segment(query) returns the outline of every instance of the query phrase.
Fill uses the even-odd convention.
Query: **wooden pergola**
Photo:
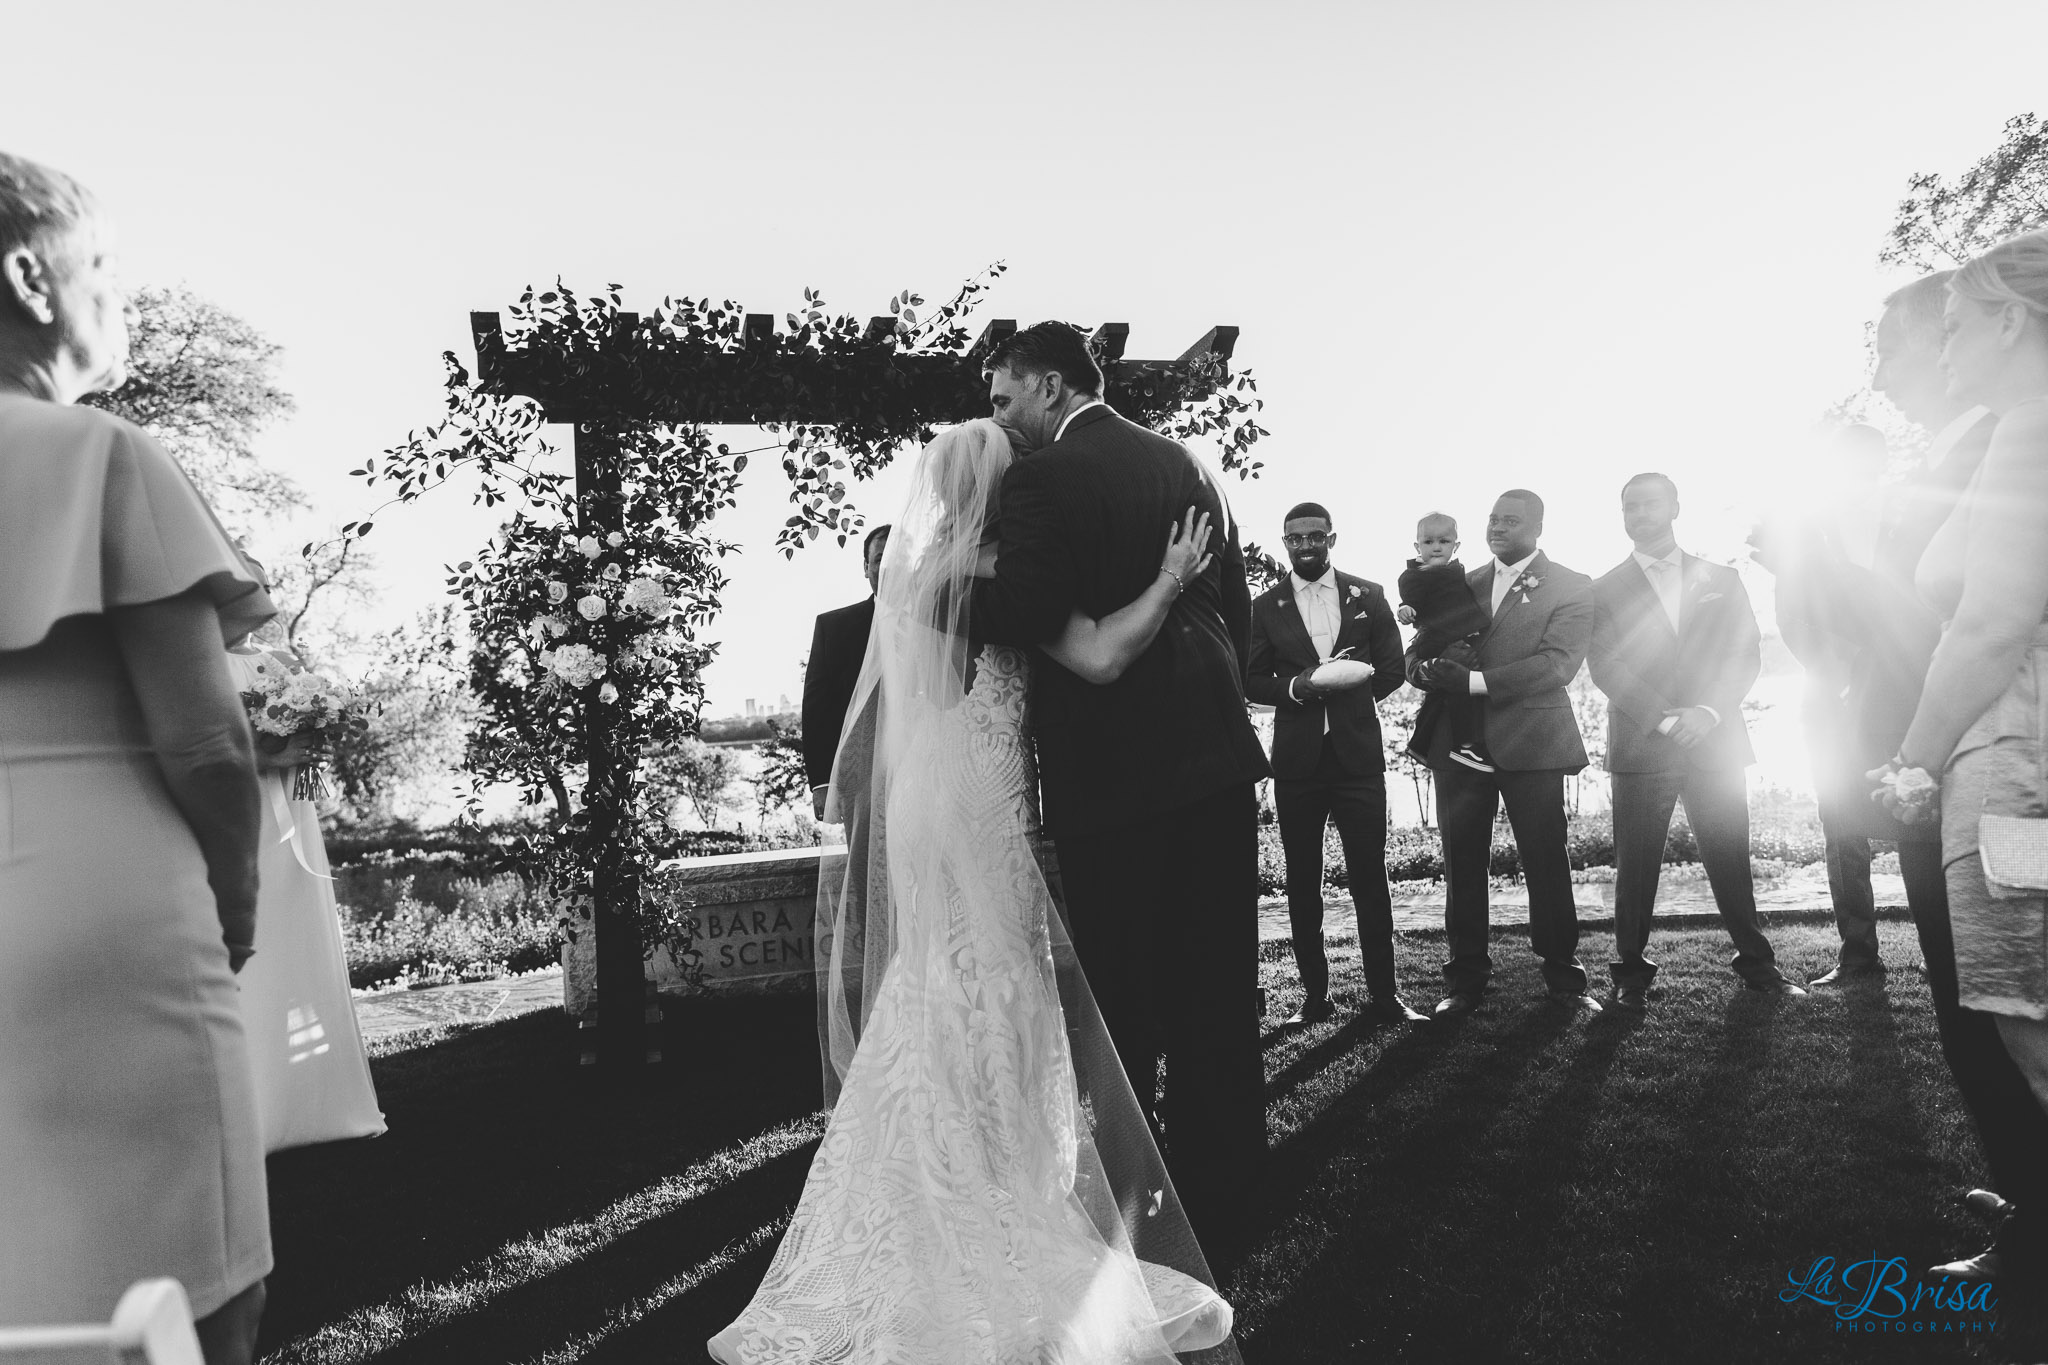
[[[650,338],[635,313],[616,313],[613,331],[599,351],[566,365],[560,356],[508,346],[497,312],[472,312],[479,389],[536,400],[546,422],[571,424],[577,497],[582,533],[601,537],[623,526],[621,423],[652,422],[679,425],[825,424],[854,411],[853,385],[890,384],[927,425],[958,422],[989,413],[983,360],[1017,328],[1014,320],[993,320],[963,353],[900,352],[894,316],[871,319],[853,352],[823,356],[778,345],[773,314],[745,314],[741,346],[679,349]],[[634,910],[641,890],[621,869],[600,866],[595,877],[598,1059],[606,1071],[630,1074],[648,1057],[643,943]],[[1128,324],[1108,323],[1096,328],[1090,340],[1105,373],[1107,402],[1133,420],[1155,420],[1191,397],[1204,397],[1226,379],[1239,328],[1218,325],[1174,360],[1127,359]],[[621,760],[604,713],[613,704],[589,701],[586,793],[610,788]],[[618,846],[619,802],[588,802],[595,834],[606,846]]]

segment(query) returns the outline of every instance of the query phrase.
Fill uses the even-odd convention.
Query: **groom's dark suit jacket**
[[[1609,700],[1607,769],[1614,773],[1661,772],[1690,767],[1715,770],[1743,768],[1756,761],[1740,708],[1761,669],[1760,635],[1747,593],[1735,569],[1682,554],[1679,629],[1675,632],[1645,572],[1632,555],[1594,583],[1597,615],[1590,660],[1592,679]],[[1689,751],[1656,730],[1668,709],[1705,705],[1719,714],[1721,723]]]
[[[1485,674],[1484,719],[1486,743],[1494,764],[1504,771],[1562,770],[1575,773],[1586,767],[1587,757],[1567,689],[1587,656],[1596,613],[1588,577],[1557,564],[1539,550],[1524,572],[1535,586],[1509,593],[1478,642],[1476,670]],[[1418,716],[1409,751],[1436,768],[1449,764],[1449,729],[1438,724],[1443,705],[1443,694],[1430,692]],[[1466,576],[1475,600],[1484,608],[1491,602],[1496,563],[1492,559]]]
[[[1033,658],[1032,713],[1049,833],[1093,834],[1191,804],[1234,784],[1264,779],[1270,770],[1244,705],[1244,668],[1249,646],[1249,596],[1238,532],[1216,484],[1181,446],[1098,405],[1074,417],[1059,441],[1014,462],[1000,486],[1001,541],[994,578],[976,581],[971,625],[978,640],[1035,645],[1057,638],[1076,608],[1096,620],[1135,600],[1156,579],[1168,533],[1192,504],[1210,515],[1214,559],[1207,571],[1189,582],[1152,643],[1117,682],[1091,685],[1039,653]]]

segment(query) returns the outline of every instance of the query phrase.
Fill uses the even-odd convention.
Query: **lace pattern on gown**
[[[791,1224],[747,1312],[710,1344],[714,1358],[736,1365],[927,1362],[931,1365],[1071,1365],[1173,1360],[1173,1350],[1212,1345],[1229,1335],[1230,1309],[1205,1283],[1135,1256],[1119,1220],[1100,1216],[1100,1181],[1056,983],[1051,901],[1035,858],[1036,780],[1027,728],[1028,666],[1019,650],[989,645],[979,655],[968,694],[956,705],[921,717],[916,748],[888,805],[892,891],[911,926],[889,965]]]

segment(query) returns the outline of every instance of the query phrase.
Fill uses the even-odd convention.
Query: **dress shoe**
[[[1480,998],[1473,994],[1454,992],[1447,995],[1436,1004],[1433,1014],[1436,1019],[1450,1019],[1470,1014],[1478,1008]]]
[[[1815,987],[1831,987],[1845,985],[1858,980],[1873,981],[1880,980],[1886,975],[1886,969],[1880,964],[1873,966],[1838,966],[1821,975],[1812,978],[1808,984]]]
[[[1611,994],[1611,1004],[1622,1008],[1634,1010],[1644,1010],[1647,1005],[1647,988],[1642,986],[1616,985]]]
[[[1980,1216],[1999,1222],[2014,1212],[2015,1206],[1993,1190],[1978,1188],[1972,1188],[1964,1197],[1963,1201],[1966,1208]]]
[[[1550,1000],[1566,1004],[1577,1010],[1590,1014],[1602,1013],[1602,1006],[1589,994],[1583,991],[1575,991],[1568,988],[1556,988],[1549,991]]]
[[[1990,1249],[1972,1257],[1932,1267],[1929,1274],[1949,1277],[1972,1282],[1995,1281],[2004,1278],[2004,1269],[2002,1257],[1996,1249]]]
[[[1745,983],[1746,989],[1757,993],[1785,997],[1803,997],[1808,994],[1807,990],[1781,978],[1774,981],[1759,983]]]
[[[1337,1013],[1335,1005],[1328,999],[1306,1000],[1297,1011],[1283,1022],[1283,1027],[1304,1027],[1329,1020]]]
[[[1411,1008],[1397,996],[1373,998],[1359,1013],[1359,1018],[1376,1023],[1394,1023],[1417,1024],[1429,1022],[1430,1017]]]

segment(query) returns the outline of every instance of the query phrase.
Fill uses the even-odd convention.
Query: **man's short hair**
[[[1334,522],[1328,510],[1320,504],[1312,501],[1306,501],[1297,504],[1288,511],[1283,519],[1283,524],[1305,518],[1317,518],[1332,526]]]
[[[1629,488],[1639,483],[1654,481],[1661,483],[1664,487],[1668,496],[1673,502],[1677,502],[1679,498],[1678,490],[1674,481],[1668,475],[1654,471],[1646,471],[1635,475],[1625,481],[1622,492],[1625,496]]]
[[[868,532],[863,541],[863,553],[864,561],[871,552],[875,543],[879,540],[885,541],[891,530],[891,524],[884,523],[876,526]]]
[[[1516,488],[1501,493],[1500,498],[1514,498],[1524,502],[1537,522],[1541,523],[1544,518],[1544,502],[1534,491]]]
[[[48,253],[60,246],[85,222],[98,214],[98,204],[91,194],[64,172],[0,151],[0,253],[26,247]]]
[[[1069,389],[1095,398],[1103,395],[1104,376],[1082,333],[1064,322],[1044,321],[1016,332],[996,346],[984,364],[984,374],[1003,367],[1014,376],[1059,373]]]
[[[1956,272],[1952,270],[1941,270],[1914,281],[1893,292],[1884,299],[1885,310],[1897,318],[1898,324],[1911,333],[1940,335],[1949,285]]]

